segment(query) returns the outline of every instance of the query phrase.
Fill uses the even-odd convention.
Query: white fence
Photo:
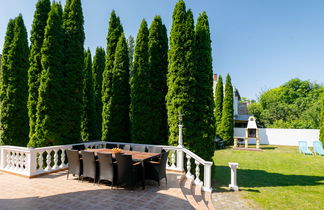
[[[9,146],[0,146],[0,170],[28,177],[32,177],[57,171],[67,169],[68,165],[65,153],[66,150],[71,149],[73,145],[63,145],[48,147],[36,148],[32,148]],[[192,152],[180,145],[179,146],[155,145],[144,145],[148,147],[152,146],[156,147],[160,147],[169,152],[169,158],[167,162],[167,168],[175,171],[184,172],[187,178],[193,179],[196,185],[201,185],[204,191],[211,192],[211,168],[213,164],[212,162],[204,160]],[[101,141],[96,142],[80,143],[85,145],[85,148],[104,148],[108,142]],[[119,145],[137,145],[137,144],[118,142],[109,142],[110,143]],[[202,168],[203,173],[199,172]],[[190,173],[194,170],[194,174]],[[203,180],[200,179],[203,175]],[[194,167],[191,166],[193,162]]]
[[[319,129],[286,129],[266,128],[259,128],[259,130],[260,144],[269,145],[281,145],[294,146],[298,146],[298,141],[307,141],[309,147],[313,145],[313,141],[315,141],[319,140]],[[245,135],[245,128],[234,128],[234,136],[239,137],[244,137]],[[249,144],[256,144],[255,139],[250,138],[252,139],[249,139]]]

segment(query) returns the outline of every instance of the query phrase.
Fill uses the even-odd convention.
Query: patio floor
[[[168,173],[168,185],[163,179],[159,188],[156,183],[148,182],[145,191],[140,187],[132,191],[121,188],[112,188],[108,185],[102,184],[98,185],[88,181],[80,182],[70,176],[70,180],[66,180],[66,171],[62,171],[56,173],[43,176],[37,178],[29,179],[1,172],[0,173],[0,206],[1,210],[14,209],[25,209],[23,210],[34,209],[99,209],[193,209],[181,191],[177,178],[178,174]]]

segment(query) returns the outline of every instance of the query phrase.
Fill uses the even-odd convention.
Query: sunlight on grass
[[[324,205],[324,157],[315,156],[305,156],[298,153],[297,147],[281,146],[263,146],[263,152],[249,151],[239,151],[230,149],[218,150],[216,151],[213,159],[216,166],[214,169],[214,189],[217,191],[227,191],[230,180],[230,170],[228,166],[228,162],[235,162],[239,163],[238,176],[238,185],[241,191],[240,192],[243,197],[253,200],[258,205],[266,209],[323,209]]]

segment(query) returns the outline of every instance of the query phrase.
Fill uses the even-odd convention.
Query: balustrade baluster
[[[60,168],[62,168],[66,167],[65,160],[65,151],[67,150],[62,150],[61,159],[61,163],[62,161]]]
[[[38,161],[39,169],[39,170],[43,170],[43,152],[38,153],[39,155]]]
[[[200,166],[199,168],[200,164],[198,161],[195,161],[196,167],[195,172],[196,178],[194,182],[196,185],[202,185],[203,184],[199,177],[200,175]]]
[[[46,163],[47,165],[45,169],[47,171],[49,171],[51,167],[50,165],[51,161],[51,151],[47,150],[45,151],[47,152]]]
[[[186,155],[187,161],[187,170],[186,177],[189,179],[193,179],[194,178],[192,174],[191,173],[191,158],[188,154]]]
[[[171,168],[174,169],[176,168],[175,163],[175,152],[173,149],[171,156]]]
[[[53,169],[57,169],[58,167],[58,150],[54,150],[54,162]]]

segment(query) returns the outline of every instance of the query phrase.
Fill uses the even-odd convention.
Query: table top
[[[141,161],[155,157],[161,155],[158,153],[154,153],[142,152],[136,151],[122,150],[121,153],[127,155],[132,155],[132,159],[136,161]],[[115,153],[112,149],[89,149],[86,151],[94,152],[95,154],[99,152],[100,153],[111,153],[114,157]]]

